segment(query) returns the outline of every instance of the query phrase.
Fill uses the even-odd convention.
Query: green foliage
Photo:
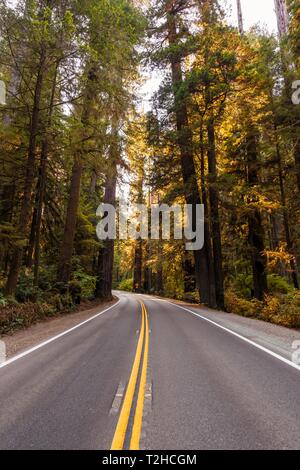
[[[276,293],[287,294],[293,292],[293,288],[286,279],[276,274],[271,274],[267,276],[268,280],[268,287],[270,292],[272,293]]]
[[[240,297],[250,300],[252,295],[253,287],[253,280],[251,275],[239,274],[230,284],[235,293]],[[293,288],[286,279],[282,277],[277,274],[269,274],[267,277],[269,292],[275,294],[281,293],[286,294],[293,291]]]
[[[252,295],[253,285],[253,281],[252,276],[244,274],[238,274],[231,283],[231,286],[234,292],[240,297],[250,300]]]
[[[18,302],[32,302],[37,301],[40,295],[40,291],[39,291],[38,287],[34,286],[33,278],[32,273],[28,274],[23,271],[20,276],[18,285],[17,290],[15,296]]]
[[[49,298],[49,302],[53,308],[55,312],[60,313],[66,313],[74,311],[75,307],[72,296],[68,291],[67,293],[63,294],[57,294],[53,295]]]
[[[81,270],[82,271],[75,271],[73,275],[74,279],[78,282],[79,289],[80,287],[81,297],[84,299],[90,299],[94,297],[94,294],[96,286],[96,276],[89,275]]]
[[[262,306],[261,303],[256,300],[246,300],[245,298],[241,298],[232,290],[227,290],[225,296],[225,307],[228,312],[237,314],[242,316],[249,317],[258,317]]]
[[[132,292],[133,290],[133,278],[128,278],[130,279],[125,279],[120,282],[118,288],[118,289],[122,291]]]
[[[5,307],[8,305],[8,301],[7,300],[0,291],[0,308]]]
[[[228,312],[251,318],[255,318],[283,326],[293,328],[300,328],[300,291],[293,290],[287,295],[280,294],[276,295],[267,295],[262,303],[256,300],[250,301],[239,297],[233,290],[228,290],[225,295],[226,301],[226,309]]]

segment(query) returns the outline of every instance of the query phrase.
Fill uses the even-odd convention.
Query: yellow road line
[[[139,450],[140,437],[141,433],[143,416],[144,405],[146,384],[147,380],[148,355],[149,347],[149,332],[147,311],[145,306],[142,302],[142,308],[144,313],[145,319],[145,338],[144,353],[140,384],[137,402],[135,415],[132,433],[130,444],[130,450]]]
[[[123,448],[125,438],[132,405],[137,381],[141,358],[143,346],[145,329],[145,313],[143,308],[142,310],[142,325],[137,347],[136,354],[131,374],[126,393],[120,415],[116,429],[111,448],[111,450],[122,450]]]

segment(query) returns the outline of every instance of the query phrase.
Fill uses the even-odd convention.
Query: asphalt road
[[[51,342],[0,368],[0,449],[109,449],[116,444],[129,449],[134,435],[140,447],[152,450],[177,449],[300,449],[300,371],[289,363],[237,336],[171,303],[131,294],[119,294],[120,300],[117,305],[90,321]],[[147,309],[142,314],[141,299]]]

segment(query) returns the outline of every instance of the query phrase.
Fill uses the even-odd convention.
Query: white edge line
[[[227,332],[239,338],[240,339],[272,356],[299,371],[300,371],[300,366],[285,358],[249,339],[221,325],[214,321],[209,319],[204,316],[197,313],[187,308],[181,306],[175,303],[168,301],[164,299],[156,299],[152,298],[151,300],[157,301],[161,301],[166,302],[170,304],[188,312],[214,325]]]
[[[92,321],[105,313],[110,310],[114,308],[119,304],[121,299],[119,297],[119,300],[113,305],[104,310],[88,319],[61,333],[25,351],[0,364],[0,369],[3,368],[16,361],[49,344],[64,336],[73,331],[79,328],[85,324]]]

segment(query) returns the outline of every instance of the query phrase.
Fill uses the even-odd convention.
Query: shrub
[[[133,290],[133,278],[128,278],[130,279],[125,279],[121,281],[118,287],[118,289],[123,291],[132,292]]]
[[[96,276],[92,276],[87,274],[82,271],[76,271],[74,274],[74,281],[71,282],[77,281],[80,287],[80,293],[82,298],[87,299],[93,298],[94,296],[96,285]]]
[[[278,325],[295,328],[300,328],[300,291],[295,291],[290,294],[291,295],[278,297],[271,296],[267,296],[265,300],[265,305],[261,313],[262,319],[269,321]]]
[[[238,274],[234,280],[231,285],[233,293],[234,291],[238,297],[242,297],[246,299],[251,300],[251,297],[253,289],[253,281],[252,276],[247,275],[243,274]]]
[[[247,317],[257,317],[262,307],[262,303],[256,300],[248,300],[240,297],[232,290],[228,290],[225,294],[225,307],[228,312],[238,314]]]
[[[232,290],[228,290],[225,295],[225,303],[227,312],[233,313],[247,317],[253,317],[279,325],[287,327],[296,328],[300,327],[300,291],[294,291],[287,295],[280,294],[276,296],[274,295],[267,295],[262,303],[256,300],[251,300],[251,301],[241,298]]]
[[[27,302],[33,302],[37,301],[39,294],[39,290],[38,288],[34,286],[33,279],[32,275],[26,275],[26,273],[22,272],[20,276],[15,296],[18,302],[24,303]]]
[[[270,274],[272,275],[268,275],[268,287],[270,292],[273,293],[278,293],[287,294],[293,291],[293,287],[290,285],[286,279],[280,276],[275,274]]]
[[[280,298],[269,295],[266,295],[268,296],[265,296],[264,305],[262,309],[260,314],[261,318],[265,320],[272,321],[273,318],[279,314],[280,310]]]
[[[0,293],[0,308],[2,307],[6,307],[8,304],[8,302],[6,298],[5,299],[2,293]]]
[[[28,303],[13,305],[4,307],[0,309],[0,333],[1,335],[13,332],[12,331],[25,328],[47,317],[55,315],[55,309],[50,305],[46,304]]]
[[[49,298],[48,302],[52,305],[55,311],[60,313],[63,312],[70,312],[74,310],[75,306],[71,295],[68,292],[64,294],[56,294]]]

